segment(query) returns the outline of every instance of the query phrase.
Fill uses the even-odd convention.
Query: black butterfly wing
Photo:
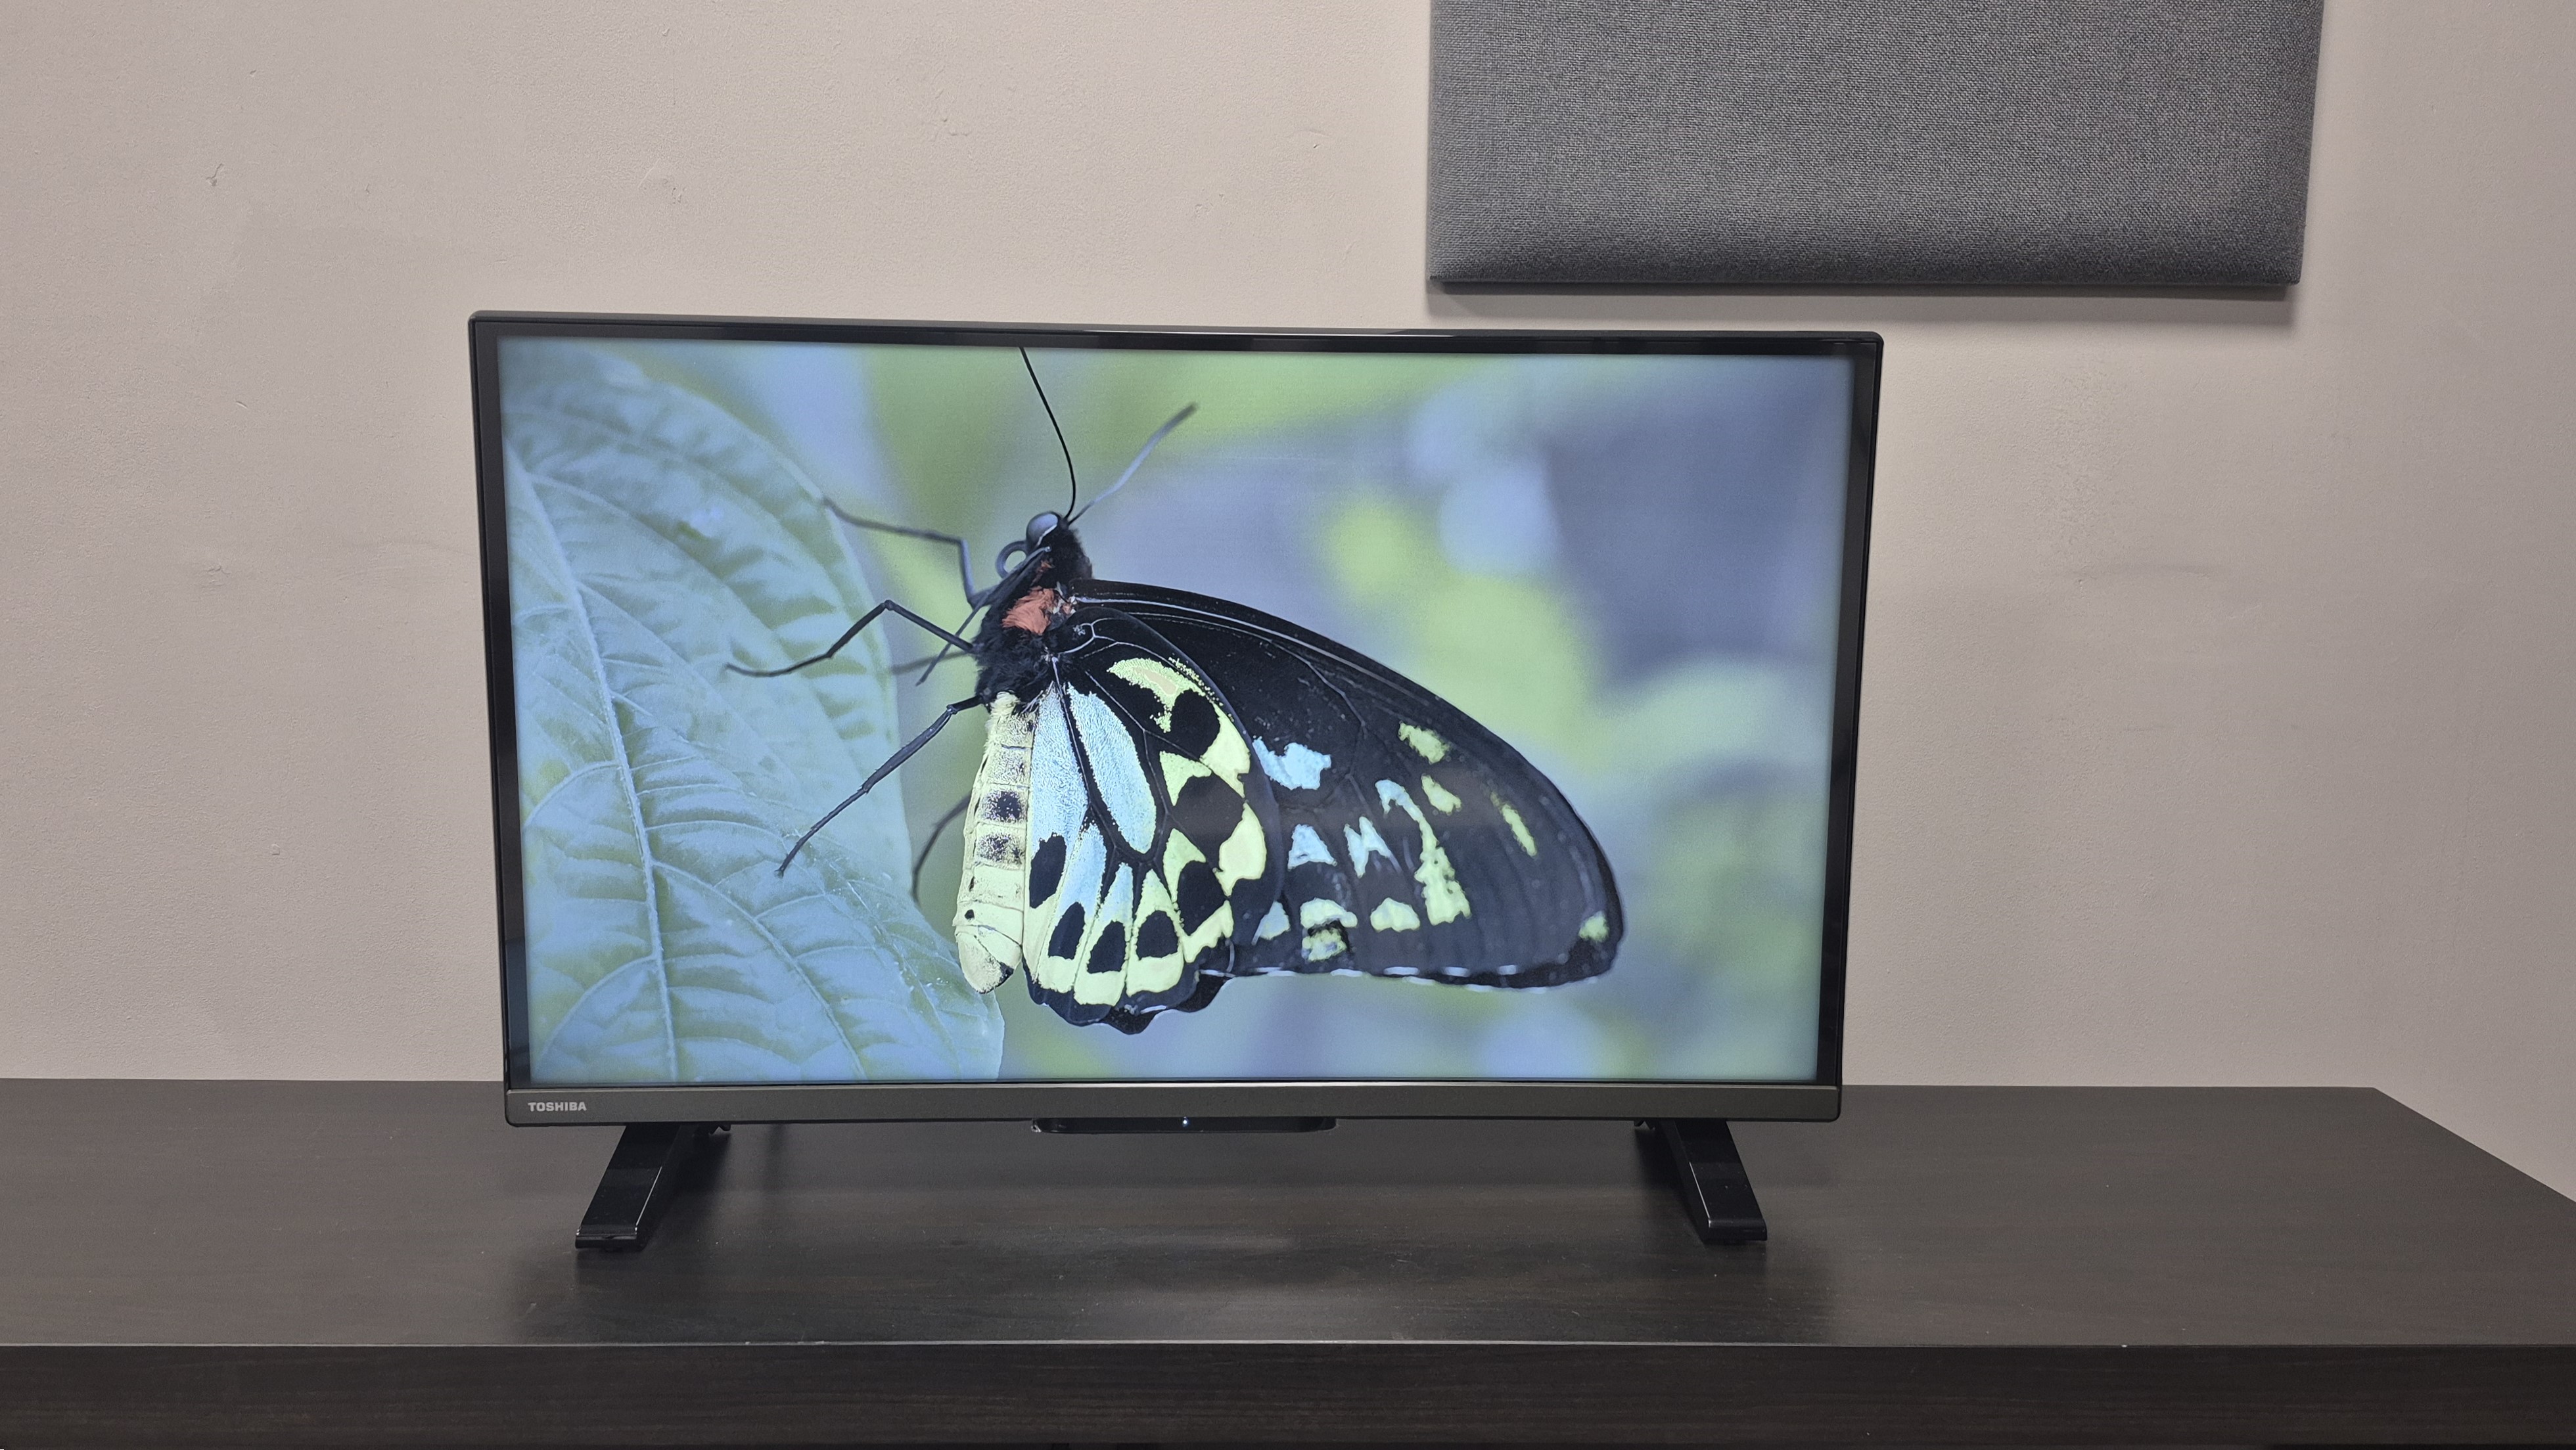
[[[1283,874],[1277,902],[1234,955],[1229,973],[1346,971],[1486,987],[1549,987],[1609,970],[1625,926],[1610,866],[1586,826],[1555,786],[1512,747],[1464,713],[1380,663],[1286,621],[1222,600],[1154,586],[1093,581],[1081,590],[1085,602],[1136,620],[1208,679],[1249,733],[1275,805]]]
[[[1247,734],[1220,694],[1187,657],[1143,625],[1112,609],[1079,609],[1050,636],[1052,682],[1030,702],[1026,913],[1021,941],[1032,997],[1074,1024],[1105,1023],[1133,1033],[1162,1010],[1195,1010],[1210,1001],[1281,887],[1276,806]]]

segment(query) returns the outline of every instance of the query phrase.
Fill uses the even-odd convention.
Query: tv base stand
[[[676,1183],[692,1159],[730,1125],[703,1123],[641,1123],[626,1125],[575,1236],[576,1248],[630,1253],[642,1249],[674,1194]]]
[[[1667,1119],[1639,1123],[1639,1127],[1658,1141],[1670,1162],[1686,1217],[1702,1242],[1714,1245],[1766,1242],[1767,1226],[1725,1119]]]
[[[643,1249],[687,1169],[730,1125],[668,1122],[629,1124],[614,1151],[575,1236],[576,1248],[631,1253]],[[1768,1228],[1726,1121],[1717,1119],[1660,1119],[1637,1123],[1652,1150],[1668,1164],[1685,1216],[1701,1241],[1715,1246],[1766,1242]],[[1048,1134],[1316,1132],[1334,1126],[1330,1118],[1179,1118],[1170,1119],[1042,1119],[1031,1125]]]

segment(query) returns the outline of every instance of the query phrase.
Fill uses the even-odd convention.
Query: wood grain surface
[[[569,1240],[615,1131],[504,1127],[498,1087],[466,1084],[83,1082],[0,1082],[0,1445],[717,1445],[888,1442],[2371,1443],[2576,1441],[2576,1206],[2376,1092],[2340,1089],[1853,1089],[1841,1123],[1736,1126],[1771,1227],[1767,1246],[1703,1247],[1625,1123],[1357,1122],[1303,1137],[1050,1137],[1010,1124],[743,1126],[705,1167],[643,1256],[576,1255]]]

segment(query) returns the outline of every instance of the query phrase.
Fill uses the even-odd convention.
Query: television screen
[[[1836,1081],[1850,739],[1876,339],[1684,334],[1254,335],[490,319],[478,321],[511,1085],[1619,1082],[1805,1084]]]

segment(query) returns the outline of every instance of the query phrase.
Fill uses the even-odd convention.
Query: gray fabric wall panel
[[[2274,285],[2298,279],[2321,0],[1436,0],[1434,19],[1429,274],[1450,282],[2117,285]]]

